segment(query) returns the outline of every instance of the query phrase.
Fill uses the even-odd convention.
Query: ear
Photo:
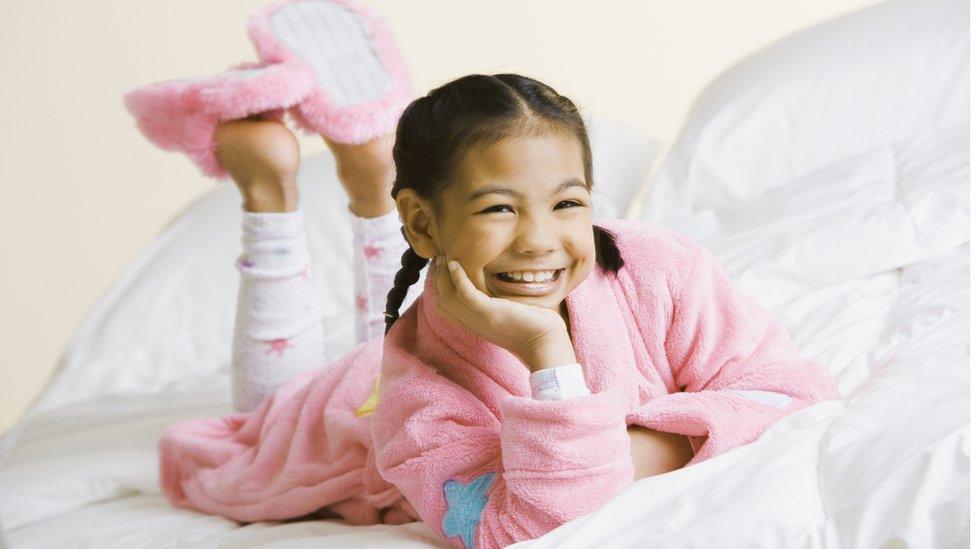
[[[433,204],[419,196],[414,189],[402,189],[397,194],[395,200],[397,209],[405,230],[407,239],[416,254],[427,259],[435,257],[438,253],[439,249],[436,243],[435,232],[435,224],[433,212]]]

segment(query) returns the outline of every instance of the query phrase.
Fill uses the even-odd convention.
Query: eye
[[[575,207],[583,207],[583,204],[575,200],[565,200],[558,203],[556,207],[558,209],[563,209]],[[512,210],[511,206],[502,204],[500,204],[485,209],[478,213],[504,213],[502,209]]]
[[[511,207],[507,205],[495,205],[483,210],[479,213],[489,213],[500,212],[499,208],[507,208],[511,211]]]

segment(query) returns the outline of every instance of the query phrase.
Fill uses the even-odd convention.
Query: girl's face
[[[582,152],[576,138],[564,132],[552,132],[537,136],[514,137],[469,153],[462,163],[462,177],[441,193],[441,211],[431,221],[433,238],[440,253],[459,262],[475,286],[488,295],[550,309],[560,313],[564,298],[588,276],[595,263],[595,250],[589,194],[585,184]]]

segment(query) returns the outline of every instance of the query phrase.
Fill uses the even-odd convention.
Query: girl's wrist
[[[581,363],[575,363],[539,370],[530,373],[529,378],[531,395],[534,400],[559,401],[583,395],[592,394],[587,386]]]
[[[545,338],[532,348],[524,351],[517,355],[530,371],[534,372],[542,369],[556,367],[578,362],[568,332],[562,331]]]

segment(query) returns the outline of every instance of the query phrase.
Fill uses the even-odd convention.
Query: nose
[[[552,252],[556,249],[558,238],[557,232],[548,219],[539,216],[527,217],[520,223],[514,243],[515,250],[521,255],[545,255]]]

